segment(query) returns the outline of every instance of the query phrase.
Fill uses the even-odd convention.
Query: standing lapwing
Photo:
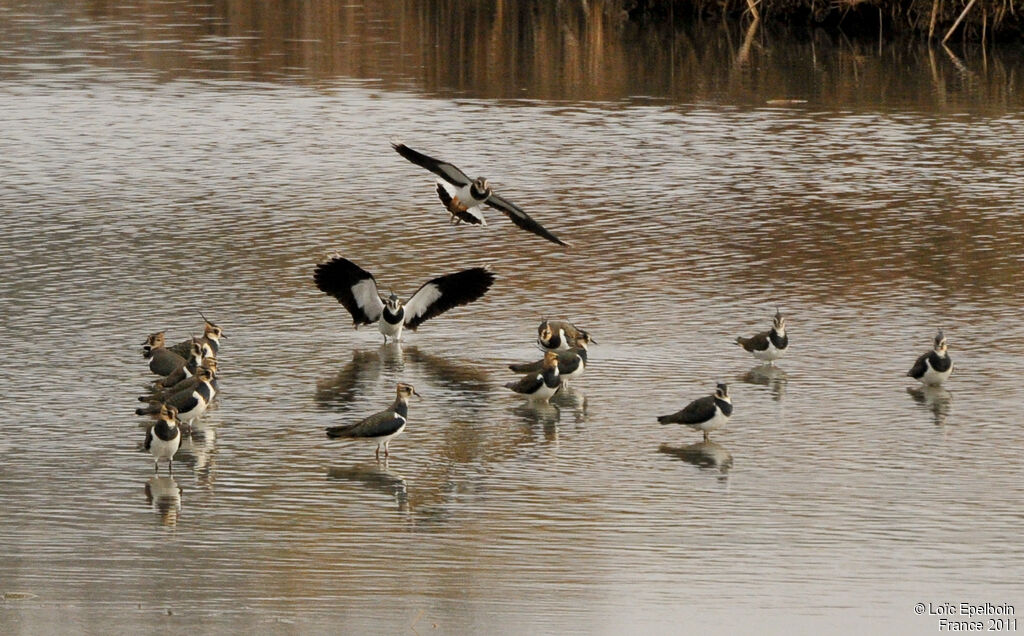
[[[139,402],[160,403],[170,396],[187,389],[191,390],[200,382],[193,369],[193,373],[172,386],[164,387],[159,382],[155,384],[151,394],[147,396],[139,396]],[[208,369],[213,372],[214,378],[211,384],[216,392],[217,386],[217,380],[216,376],[217,366],[217,361],[215,357],[205,357],[199,365]]]
[[[774,365],[774,361],[782,357],[788,347],[789,342],[786,332],[786,323],[785,319],[778,309],[773,319],[773,324],[770,330],[759,333],[749,338],[737,337],[736,343],[759,360]]]
[[[588,343],[597,343],[586,331],[577,327],[567,320],[551,320],[544,318],[539,325],[537,343],[542,350],[565,350],[576,346],[581,339],[586,337]]]
[[[189,425],[204,413],[215,395],[216,391],[213,385],[214,379],[214,372],[207,368],[202,366],[197,369],[196,376],[196,383],[193,387],[185,389],[166,398],[164,403],[177,409],[177,417],[184,425]],[[151,405],[144,407],[140,407],[134,412],[138,415],[153,415],[160,411],[160,405]]]
[[[472,302],[483,296],[496,278],[487,268],[477,267],[435,278],[424,284],[404,303],[393,292],[386,300],[382,300],[374,276],[343,257],[336,257],[315,267],[314,281],[321,291],[336,298],[352,315],[355,328],[363,324],[371,324],[377,322],[386,344],[389,337],[400,342],[403,328],[414,330],[423,322],[452,308]]]
[[[393,148],[402,156],[411,162],[430,171],[440,177],[437,183],[437,193],[450,214],[452,223],[464,222],[475,224],[487,225],[479,206],[486,205],[502,212],[518,227],[562,246],[569,246],[533,219],[524,211],[516,205],[493,192],[485,177],[471,179],[453,164],[427,156],[400,143],[392,143]]]
[[[558,354],[554,351],[546,351],[541,370],[529,373],[517,382],[508,382],[505,386],[515,392],[524,395],[532,402],[547,402],[555,393],[559,389],[561,382],[559,371]]]
[[[166,458],[168,462],[169,473],[172,474],[172,460],[179,447],[181,438],[181,431],[177,424],[176,416],[178,412],[176,408],[165,404],[159,411],[156,423],[147,429],[144,447],[154,456],[154,473],[158,472],[160,459]]]
[[[348,439],[375,442],[377,446],[375,456],[379,460],[382,446],[385,458],[389,457],[389,443],[391,439],[401,434],[407,424],[408,412],[408,402],[412,395],[420,396],[410,384],[398,383],[396,389],[396,399],[390,408],[370,416],[357,423],[353,424],[330,427],[326,429],[327,437],[333,439]]]
[[[562,385],[568,385],[569,381],[581,377],[584,373],[587,362],[588,352],[589,334],[583,331],[575,341],[577,345],[568,349],[555,351],[557,358],[560,381]],[[540,373],[543,369],[544,359],[531,363],[511,364],[507,367],[515,373]]]
[[[935,337],[933,349],[919,357],[907,375],[929,386],[937,386],[942,384],[951,374],[953,370],[953,363],[947,352],[947,342],[941,328]]]
[[[658,420],[661,424],[678,423],[684,424],[696,430],[703,431],[705,442],[709,441],[708,433],[727,423],[733,411],[733,407],[731,402],[726,384],[718,383],[713,395],[703,397],[693,401],[681,410],[671,415],[659,416]]]
[[[154,388],[164,388],[172,386],[186,379],[194,376],[197,370],[205,359],[213,356],[212,348],[209,343],[202,339],[196,339],[190,342],[190,350],[186,355],[186,364],[174,370],[173,372],[154,382]]]
[[[148,358],[149,362],[148,365],[151,372],[157,375],[164,377],[171,375],[187,365],[187,358],[171,351],[164,346],[158,346],[150,349]],[[202,348],[198,343],[194,343],[193,348]]]

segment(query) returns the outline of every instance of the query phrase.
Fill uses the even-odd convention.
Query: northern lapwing
[[[558,354],[554,351],[547,351],[542,362],[542,369],[538,372],[530,372],[517,382],[509,382],[504,385],[515,392],[525,396],[532,402],[547,402],[555,393],[559,389],[561,382],[559,371]]]
[[[138,397],[140,402],[158,403],[173,395],[182,391],[194,389],[199,382],[198,378],[194,372],[187,377],[172,386],[164,387],[157,383],[151,395]],[[217,362],[215,357],[205,357],[199,365],[213,372],[213,379],[211,383],[216,393],[217,388]]]
[[[786,323],[785,319],[777,308],[771,329],[748,338],[736,337],[736,343],[759,360],[773,365],[774,361],[782,357],[787,349],[789,343],[786,331]]]
[[[192,338],[178,343],[168,348],[170,350],[184,357],[187,356],[190,349],[190,344],[194,339],[208,344],[212,355],[216,355],[219,352],[220,340],[224,336],[222,328],[204,318],[204,335],[200,338]]]
[[[411,384],[398,383],[396,387],[396,399],[390,408],[370,416],[357,423],[353,424],[330,427],[326,429],[327,437],[333,439],[348,439],[375,442],[377,446],[375,456],[379,461],[381,448],[383,448],[385,459],[389,456],[389,441],[402,433],[407,423],[408,415],[408,402],[412,395],[420,396]]]
[[[484,177],[470,178],[455,165],[423,154],[403,144],[393,142],[392,147],[402,156],[411,162],[441,177],[437,182],[437,194],[450,214],[452,223],[464,222],[485,225],[486,221],[479,206],[486,205],[502,212],[518,227],[562,246],[569,245],[546,229],[515,204],[505,199],[494,192]]]
[[[178,412],[174,406],[165,405],[159,409],[156,423],[147,429],[144,447],[154,456],[154,473],[158,472],[160,459],[167,458],[169,474],[173,473],[172,465],[173,457],[179,447],[181,439],[181,432],[176,419]]]
[[[152,349],[161,348],[165,346],[165,332],[161,331],[149,335],[143,345],[143,357],[148,360],[152,354]]]
[[[483,296],[495,280],[494,276],[487,268],[477,267],[435,278],[423,284],[404,304],[394,292],[382,301],[376,281],[373,275],[346,259],[339,256],[317,266],[313,279],[321,291],[336,298],[352,316],[355,329],[364,324],[377,323],[386,343],[389,337],[400,342],[403,328],[414,330],[425,321],[455,307],[473,302]]]
[[[538,334],[537,345],[544,350],[562,350],[569,349],[577,345],[578,341],[585,337],[588,343],[597,343],[586,331],[577,327],[567,320],[551,320],[544,318],[538,326]]]
[[[166,398],[165,403],[176,408],[178,420],[183,424],[189,425],[206,411],[216,392],[213,386],[214,373],[206,367],[200,367],[195,376],[197,381],[194,387],[180,391]],[[159,412],[160,406],[156,405],[137,408],[135,412],[138,415],[152,415]]]
[[[172,374],[184,367],[188,363],[186,358],[171,351],[164,346],[160,346],[151,348],[149,358],[149,368],[152,373],[164,377]],[[197,343],[195,346],[200,347]]]
[[[197,369],[201,366],[203,361],[209,357],[213,356],[212,348],[209,343],[202,339],[196,339],[190,342],[190,350],[187,355],[186,364],[160,379],[154,382],[154,388],[166,388],[179,383],[195,375]]]
[[[935,337],[933,349],[919,357],[907,375],[929,386],[937,386],[942,384],[951,374],[953,370],[953,363],[947,352],[947,341],[941,329]]]
[[[582,331],[575,341],[576,345],[569,349],[555,351],[557,358],[560,381],[562,385],[568,385],[570,381],[583,376],[588,358],[588,345],[591,340],[589,334]],[[517,373],[538,373],[543,371],[544,359],[534,362],[508,365],[509,369]]]
[[[709,433],[727,423],[733,411],[733,407],[726,384],[719,383],[713,395],[707,396],[694,400],[681,410],[670,415],[660,416],[656,419],[662,424],[680,423],[696,430],[703,431],[705,442],[709,441]]]

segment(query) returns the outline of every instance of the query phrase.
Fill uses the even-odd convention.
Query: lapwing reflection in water
[[[952,395],[947,389],[937,385],[923,385],[919,387],[908,387],[907,392],[916,403],[920,404],[932,413],[934,424],[941,427],[945,426],[951,411]]]
[[[491,389],[491,382],[488,373],[474,365],[457,358],[446,357],[427,352],[416,346],[406,346],[406,356],[409,363],[416,366],[432,383],[457,391],[473,394],[485,393]]]
[[[384,371],[394,375],[400,374],[404,371],[405,357],[401,342],[392,342],[376,347],[359,349],[352,351],[352,359],[337,372],[317,381],[314,402],[321,408],[331,410],[355,401],[358,396],[377,383]]]
[[[560,408],[548,402],[536,402],[530,401],[517,406],[512,409],[513,414],[520,418],[525,426],[532,429],[539,426],[543,432],[545,441],[555,443],[558,439],[558,425],[561,415]]]
[[[561,413],[572,413],[575,424],[583,424],[587,419],[587,398],[580,390],[563,384],[553,397],[549,401],[550,404],[556,406]]]
[[[767,387],[774,401],[781,402],[788,382],[788,376],[786,372],[778,366],[761,364],[754,367],[741,377],[741,381],[745,383]]]
[[[663,444],[659,447],[659,452],[676,457],[701,469],[718,470],[724,476],[733,468],[733,456],[724,446],[712,441],[702,441],[682,447]]]
[[[401,475],[389,469],[387,461],[382,462],[362,463],[350,466],[344,466],[330,467],[327,472],[327,479],[331,481],[355,483],[370,490],[390,495],[394,498],[400,512],[409,512],[410,508],[407,482]]]
[[[145,483],[144,488],[147,501],[159,514],[162,524],[168,526],[176,525],[181,506],[181,489],[173,477],[169,476],[164,477],[153,476]]]
[[[207,488],[212,487],[214,462],[216,451],[217,429],[207,417],[199,420],[193,425],[191,435],[183,437],[178,452],[175,457],[175,461],[184,464],[192,469],[197,485]]]

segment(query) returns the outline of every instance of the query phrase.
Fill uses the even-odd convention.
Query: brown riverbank
[[[825,2],[821,0],[718,0],[711,2],[700,0],[624,0],[623,8],[633,21],[698,18],[717,18],[782,23],[795,27],[822,28],[853,34],[892,36],[912,34],[917,37],[950,42],[962,41],[1019,40],[1024,34],[1024,0],[836,0]]]

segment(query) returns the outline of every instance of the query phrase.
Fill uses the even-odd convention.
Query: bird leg
[[[174,474],[173,473],[173,462],[172,458],[169,458],[168,460],[169,476]]]
[[[704,431],[704,441],[705,443],[709,442],[709,435],[708,431]]]

